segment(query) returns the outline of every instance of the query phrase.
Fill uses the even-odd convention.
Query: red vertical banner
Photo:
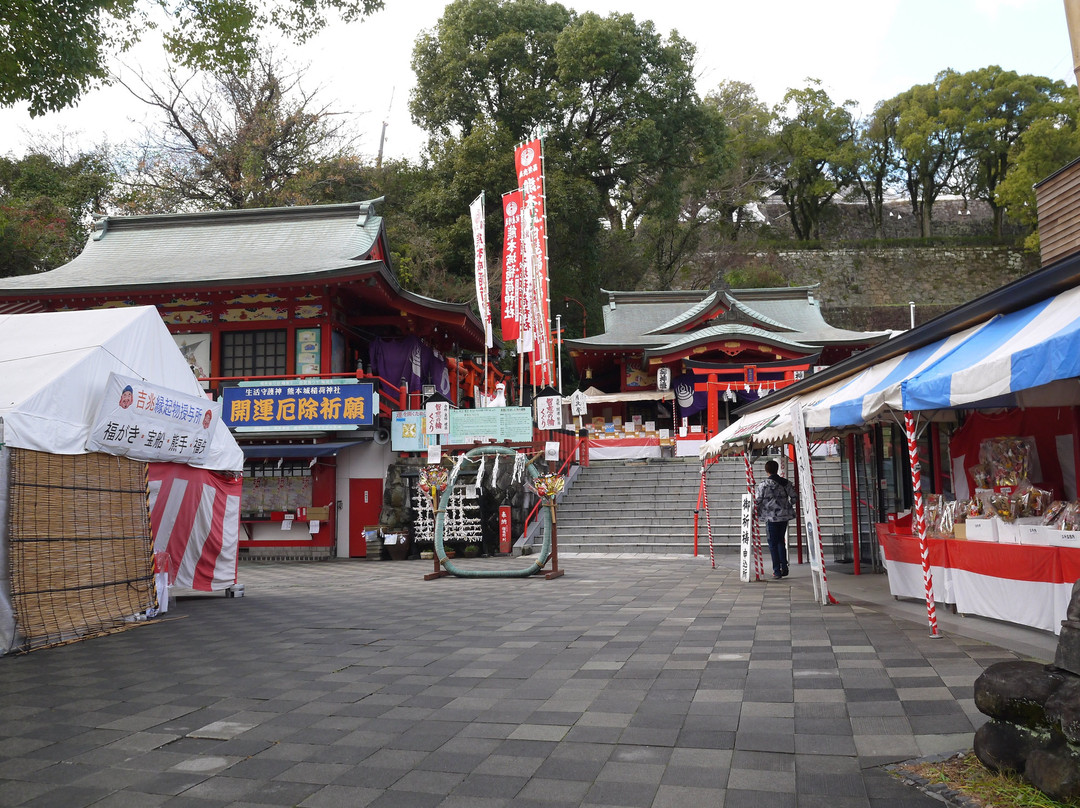
[[[533,385],[553,384],[554,380],[551,344],[548,254],[546,227],[546,203],[544,179],[542,142],[538,137],[517,147],[515,151],[515,164],[519,187],[522,193],[524,252],[530,267],[526,275],[532,275],[531,296],[535,313],[534,348],[532,354]]]
[[[522,196],[519,189],[503,195],[504,231],[502,265],[502,304],[501,308],[502,336],[504,340],[517,340],[520,334],[523,282],[523,260],[521,227],[522,223]]]
[[[512,552],[511,506],[500,506],[499,511],[499,553],[508,554]]]

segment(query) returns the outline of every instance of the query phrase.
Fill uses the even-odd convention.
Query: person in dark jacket
[[[755,501],[755,513],[758,519],[766,522],[767,536],[773,567],[773,579],[780,579],[787,576],[789,571],[785,539],[788,522],[795,517],[796,490],[789,480],[778,475],[779,465],[775,460],[768,460],[764,466],[768,477],[757,486]]]

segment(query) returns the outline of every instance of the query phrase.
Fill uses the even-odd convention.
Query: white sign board
[[[574,416],[583,416],[587,415],[587,397],[583,391],[577,390],[569,396],[571,413]]]
[[[426,428],[425,433],[429,435],[436,435],[449,434],[450,430],[450,402],[446,401],[432,402],[428,401],[425,406],[426,422]]]
[[[806,528],[807,545],[815,596],[823,604],[829,603],[829,594],[825,585],[821,544],[817,519],[817,509],[815,500],[809,447],[800,402],[795,400],[789,410],[792,421],[793,440],[799,476],[799,492],[803,521]]]
[[[749,493],[743,493],[741,501],[740,542],[740,555],[739,566],[740,580],[748,583],[751,579],[752,528],[753,518],[753,496]]]
[[[198,466],[206,462],[215,429],[221,419],[221,405],[213,403],[204,397],[191,396],[133,378],[110,373],[86,446],[87,450],[121,456],[140,461],[177,462]]]
[[[430,465],[437,465],[441,463],[442,457],[442,447],[438,444],[432,444],[427,447],[427,463]]]
[[[559,461],[559,450],[560,446],[558,441],[549,441],[545,443],[545,461]]]
[[[562,395],[537,397],[536,401],[537,411],[537,428],[541,430],[554,430],[561,429],[563,425],[562,414]]]

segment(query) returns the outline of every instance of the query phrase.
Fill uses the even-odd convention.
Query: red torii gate
[[[701,381],[694,381],[694,392],[705,391],[707,395],[707,410],[706,439],[719,433],[719,403],[721,394],[734,387],[747,386],[774,391],[781,389],[803,378],[813,365],[815,357],[809,359],[780,363],[769,363],[763,366],[756,364],[718,367],[692,366],[687,369],[698,377],[706,377]]]

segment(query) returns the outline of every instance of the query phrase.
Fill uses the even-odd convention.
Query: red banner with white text
[[[519,189],[503,195],[504,231],[502,265],[502,305],[501,309],[502,329],[502,337],[505,341],[518,339],[520,334],[523,282],[523,260],[521,227],[522,221],[522,196]]]
[[[550,317],[548,254],[542,141],[538,137],[517,147],[515,151],[515,164],[519,187],[522,193],[524,254],[526,262],[527,298],[535,315],[531,355],[532,383],[539,386],[553,383]]]

